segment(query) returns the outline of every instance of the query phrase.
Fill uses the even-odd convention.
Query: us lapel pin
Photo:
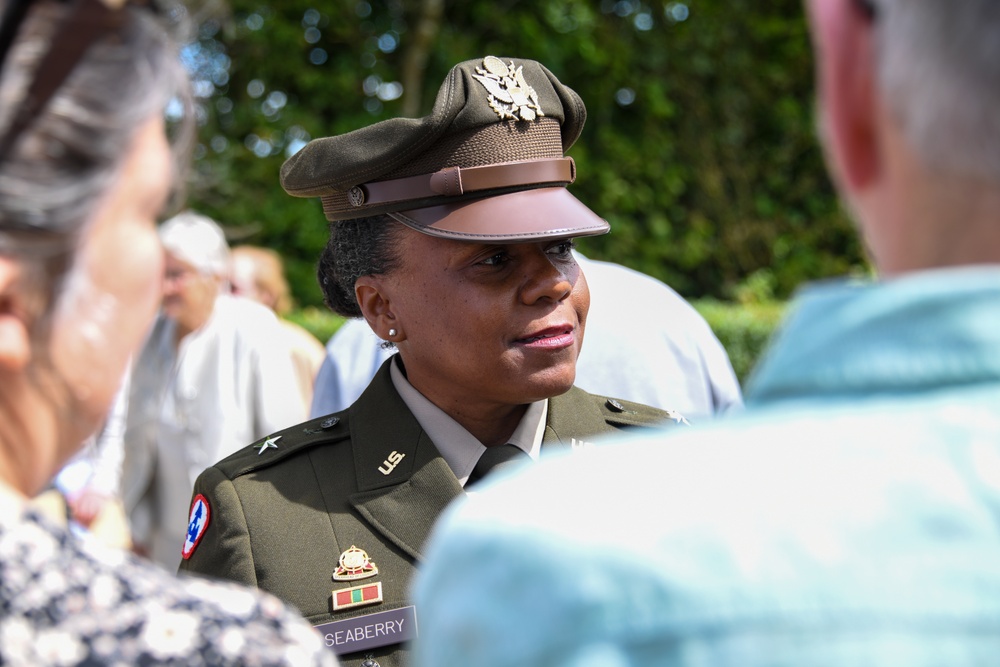
[[[393,450],[378,469],[383,475],[389,475],[406,455]]]

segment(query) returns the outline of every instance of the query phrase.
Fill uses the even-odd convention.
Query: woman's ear
[[[26,367],[31,357],[30,329],[23,302],[23,296],[17,290],[19,267],[17,263],[8,258],[0,257],[0,373],[19,372]]]
[[[392,308],[392,303],[387,284],[381,276],[368,275],[360,277],[355,283],[355,293],[362,315],[376,334],[384,340],[391,340],[396,343],[402,339],[402,328]]]

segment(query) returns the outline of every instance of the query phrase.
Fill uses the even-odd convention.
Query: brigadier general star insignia
[[[277,448],[276,440],[280,440],[282,436],[281,435],[273,437],[269,437],[262,443],[258,452],[258,455],[261,455],[266,449],[273,448]]]

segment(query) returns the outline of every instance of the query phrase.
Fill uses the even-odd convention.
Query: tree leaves
[[[288,152],[309,138],[342,133],[400,113],[407,102],[426,114],[446,71],[456,62],[486,56],[536,58],[583,96],[589,121],[572,152],[579,169],[573,193],[612,223],[612,234],[580,241],[585,254],[623,263],[663,279],[685,295],[731,298],[750,275],[767,268],[777,297],[785,297],[803,281],[861,269],[865,264],[860,244],[826,176],[814,134],[811,56],[800,1],[697,0],[648,4],[633,0],[546,0],[449,3],[442,19],[437,1],[372,0],[331,2],[231,0],[228,11],[213,16],[194,47],[201,54],[202,127],[191,204],[218,219],[240,240],[274,247],[286,255],[294,292],[305,306],[321,302],[313,267],[326,238],[326,224],[317,201],[291,198],[279,188],[277,173]],[[406,59],[419,31],[422,36],[423,80]]]

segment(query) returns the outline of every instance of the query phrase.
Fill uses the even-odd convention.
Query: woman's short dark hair
[[[334,222],[330,226],[330,237],[319,261],[317,274],[327,305],[335,312],[345,317],[356,318],[363,317],[355,295],[355,283],[361,276],[385,274],[394,270],[399,264],[398,244],[400,224],[385,214],[371,217]]]

